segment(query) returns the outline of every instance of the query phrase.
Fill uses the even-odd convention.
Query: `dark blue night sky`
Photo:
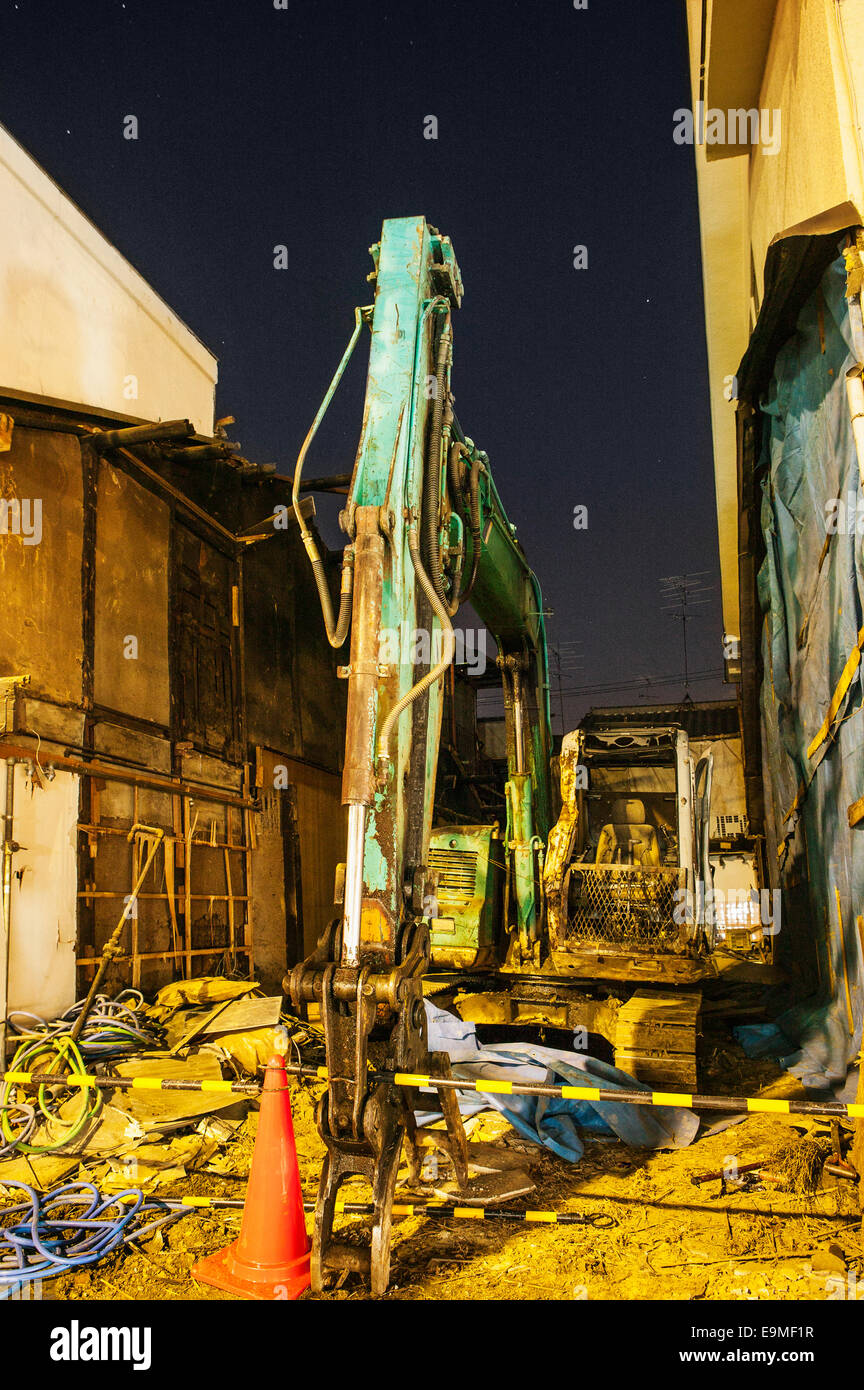
[[[220,358],[218,413],[237,417],[229,433],[251,458],[288,472],[351,330],[354,304],[369,301],[368,252],[384,217],[422,214],[452,238],[467,290],[455,323],[453,383],[461,425],[489,454],[498,488],[543,587],[553,643],[581,643],[582,666],[566,663],[565,690],[683,672],[680,625],[661,612],[660,577],[707,570],[713,597],[690,626],[690,671],[722,668],[719,581],[693,150],[672,141],[673,111],[690,103],[684,6],[676,0],[594,0],[578,12],[569,0],[385,6],[288,0],[284,11],[268,0],[90,1],[85,5],[2,0],[0,119]],[[350,471],[362,414],[363,370],[358,363],[306,466],[309,474]],[[626,686],[565,697],[567,724],[588,704],[640,702],[647,690]],[[716,698],[732,692],[717,680],[692,685],[693,698]],[[680,682],[646,692],[649,700],[682,695]],[[273,270],[273,246],[289,248],[289,269]],[[122,138],[127,114],[139,117],[138,141]],[[588,530],[573,530],[573,508],[588,506]],[[588,246],[588,269],[573,269],[573,247]],[[438,117],[438,141],[422,136],[428,114]]]

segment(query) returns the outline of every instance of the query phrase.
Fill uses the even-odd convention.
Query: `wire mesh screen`
[[[575,949],[581,944],[670,951],[680,943],[681,928],[674,918],[679,903],[675,892],[685,882],[679,867],[648,868],[613,865],[589,865],[575,864],[569,872],[568,899],[568,947]]]

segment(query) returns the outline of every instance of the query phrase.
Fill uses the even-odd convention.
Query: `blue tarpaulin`
[[[579,1132],[608,1137],[617,1136],[630,1146],[650,1148],[683,1147],[693,1141],[700,1122],[692,1111],[663,1107],[641,1108],[634,1105],[521,1096],[460,1092],[459,1103],[463,1116],[493,1107],[501,1111],[519,1133],[574,1163],[585,1153]],[[426,999],[430,1049],[449,1053],[454,1077],[465,1079],[490,1079],[558,1085],[569,1084],[617,1089],[651,1089],[613,1066],[579,1052],[568,1052],[532,1044],[510,1043],[484,1047],[477,1040],[475,1027],[440,1009]],[[418,1112],[418,1122],[428,1122],[437,1116]]]
[[[795,332],[778,354],[762,409],[762,529],[767,553],[759,574],[759,599],[764,614],[762,711],[768,852],[774,856],[782,900],[776,956],[790,980],[785,1007],[772,1025],[738,1030],[751,1055],[776,1055],[809,1087],[841,1085],[861,1045],[864,972],[862,968],[861,915],[864,911],[864,825],[849,829],[846,810],[864,794],[864,716],[859,656],[864,644],[864,504],[844,378],[854,361],[843,258],[838,255],[800,312]]]

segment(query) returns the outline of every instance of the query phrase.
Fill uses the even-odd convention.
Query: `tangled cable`
[[[128,989],[120,992],[113,1000],[102,993],[95,997],[77,1044],[84,1058],[95,1061],[127,1056],[139,1050],[159,1046],[161,1039],[158,1028],[142,1014],[144,999],[138,990]],[[23,1038],[30,1039],[59,1037],[71,1031],[84,1005],[83,999],[73,1004],[64,1014],[50,1022],[35,1014],[24,1011],[15,1011],[9,1015],[10,1026]],[[24,1020],[31,1020],[28,1027]]]
[[[101,1109],[101,1093],[97,1087],[81,1087],[77,1100],[71,1100],[65,1085],[57,1093],[50,1083],[42,1083],[36,1092],[35,1105],[19,1099],[16,1084],[4,1080],[0,1086],[0,1137],[3,1141],[0,1156],[15,1151],[30,1154],[50,1153],[71,1144]],[[57,1074],[59,1082],[69,1074],[85,1074],[86,1068],[81,1053],[70,1037],[62,1035],[36,1036],[21,1043],[14,1056],[10,1070]],[[61,1117],[56,1111],[66,1103],[74,1107],[70,1117]],[[36,1130],[45,1121],[45,1134],[37,1140]]]
[[[0,1101],[0,1160],[14,1153],[19,1143],[26,1143],[33,1137],[37,1124],[36,1107],[25,1103],[13,1101],[9,1102]],[[11,1125],[16,1138],[6,1143],[3,1127],[7,1113],[11,1116]]]
[[[105,1198],[92,1183],[72,1182],[44,1194],[22,1183],[5,1180],[4,1187],[18,1189],[26,1194],[26,1200],[9,1207],[0,1207],[0,1298],[4,1288],[10,1291],[27,1280],[53,1278],[71,1269],[95,1263],[123,1243],[140,1238],[160,1226],[188,1213],[182,1209],[170,1209],[159,1199],[147,1197],[140,1189],[130,1189]]]

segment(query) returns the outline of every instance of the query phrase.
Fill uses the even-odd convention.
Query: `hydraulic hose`
[[[453,585],[454,600],[449,609],[451,617],[455,615],[460,605],[467,600],[473,590],[478,572],[482,540],[479,486],[479,475],[484,466],[479,455],[470,457],[468,515],[468,522],[472,539],[472,564],[467,586],[459,592],[464,561],[464,546],[458,562]],[[449,449],[447,463],[448,482],[452,501],[458,505],[464,521],[464,498],[463,483],[459,465],[465,446],[463,440],[456,438]]]
[[[460,496],[462,488],[462,481],[459,466],[463,445],[461,440],[455,438],[452,442],[448,452],[447,463],[448,480],[451,496],[455,502]],[[452,409],[450,413],[452,418]]]
[[[439,542],[440,492],[441,481],[440,468],[442,430],[448,367],[452,336],[451,318],[449,308],[446,313],[438,344],[435,379],[436,385],[424,478],[424,489],[422,517],[423,548],[432,584],[439,599],[445,604],[446,599],[441,572]]]
[[[436,592],[423,566],[419,550],[417,523],[412,519],[408,529],[409,552],[420,586],[441,623],[444,640],[444,648],[440,660],[399,700],[386,717],[379,733],[377,753],[379,783],[386,781],[390,767],[390,757],[389,744],[393,729],[404,710],[441,678],[452,662],[455,649],[455,637],[446,606]]]
[[[355,326],[350,340],[319,409],[303,443],[295,466],[292,488],[292,506],[297,520],[301,538],[311,563],[329,644],[335,648],[341,647],[346,639],[350,623],[353,582],[354,550],[351,544],[344,551],[341,575],[339,615],[334,622],[333,605],[324,565],[314,538],[301,512],[299,494],[303,467],[306,455],[333,397],[356,345],[364,321],[369,311],[358,307],[355,311]]]
[[[453,591],[454,597],[452,603],[447,604],[448,615],[452,618],[456,615],[463,600],[463,598],[460,592],[463,566],[464,562],[464,544],[457,558],[453,573]]]
[[[482,466],[478,457],[471,459],[469,482],[469,511],[472,542],[472,566],[468,583],[460,598],[460,602],[466,601],[473,591],[478,572],[482,541],[479,484],[480,471]]]

